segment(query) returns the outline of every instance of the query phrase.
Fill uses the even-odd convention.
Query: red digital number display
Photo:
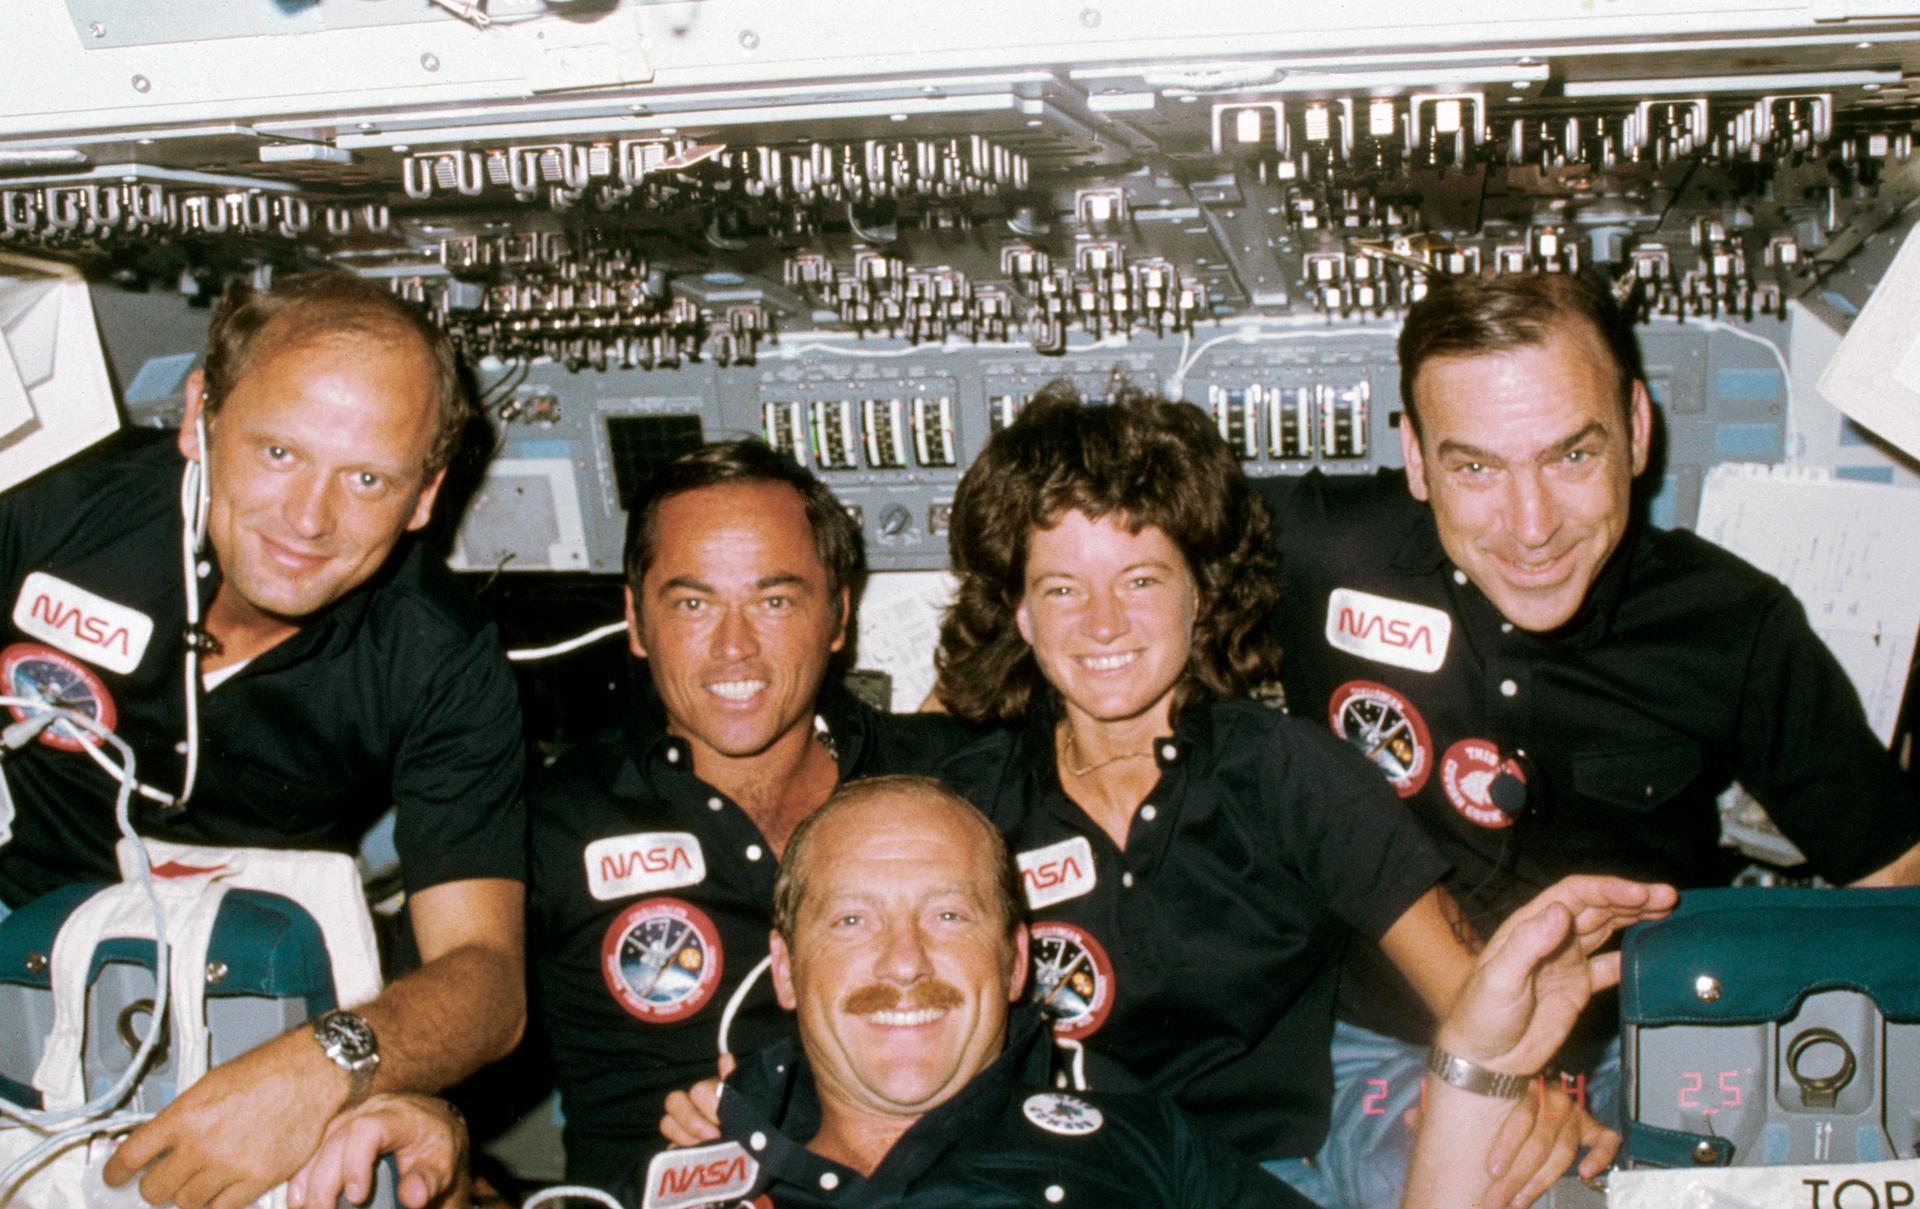
[[[1375,1116],[1384,1115],[1386,1110],[1383,1104],[1389,1093],[1389,1080],[1377,1078],[1367,1078],[1366,1082],[1368,1090],[1362,1101],[1362,1114],[1366,1116]]]
[[[1681,1071],[1676,1103],[1679,1109],[1697,1112],[1704,1116],[1715,1115],[1722,1110],[1741,1107],[1744,1098],[1741,1079],[1750,1072],[1735,1070],[1722,1070],[1715,1073],[1714,1087],[1707,1088],[1705,1071]]]
[[[1390,1080],[1376,1077],[1364,1078],[1365,1091],[1361,1098],[1360,1111],[1362,1116],[1384,1116],[1387,1112],[1386,1103],[1392,1093]],[[1587,1076],[1583,1073],[1562,1072],[1559,1076],[1561,1090],[1582,1110],[1587,1106]],[[1428,1081],[1423,1076],[1419,1085],[1419,1107],[1424,1112],[1427,1107]],[[1536,1078],[1536,1091],[1544,1089],[1544,1078]],[[1737,1104],[1739,1094],[1737,1088],[1733,1090],[1734,1100],[1730,1106]]]

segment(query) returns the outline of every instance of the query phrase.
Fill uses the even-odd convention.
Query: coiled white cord
[[[119,758],[116,769],[102,753],[100,759],[118,781],[114,815],[121,835],[130,841],[138,879],[154,914],[156,998],[147,1029],[130,1063],[112,1087],[73,1109],[44,1111],[25,1108],[0,1097],[0,1113],[37,1130],[56,1132],[0,1170],[0,1200],[11,1182],[75,1139],[96,1134],[122,1132],[149,1118],[150,1114],[111,1112],[129,1094],[165,1033],[170,984],[170,957],[165,912],[154,886],[149,853],[131,821],[131,800],[138,783],[135,773],[135,755],[125,741],[90,716],[33,698],[0,695],[0,706],[23,709],[28,715],[0,731],[0,754],[17,751],[36,739],[49,725],[65,723],[112,747]]]

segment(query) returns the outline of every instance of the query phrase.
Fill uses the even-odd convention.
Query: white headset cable
[[[167,1026],[167,998],[171,981],[166,973],[173,958],[167,939],[167,914],[154,887],[154,865],[139,834],[132,826],[132,794],[138,782],[134,776],[134,755],[124,739],[85,714],[30,697],[0,697],[0,705],[27,710],[27,716],[0,731],[0,746],[13,751],[33,742],[47,726],[61,721],[92,734],[119,754],[119,770],[114,772],[120,788],[113,801],[113,820],[131,847],[135,874],[154,914],[154,1012],[127,1068],[108,1090],[77,1107],[46,1112],[19,1106],[0,1095],[0,1113],[41,1130],[55,1130],[74,1121],[89,1121],[93,1132],[104,1132],[96,1119],[123,1100],[148,1063]],[[28,1168],[24,1157],[0,1174],[0,1195],[9,1179]],[[47,1153],[53,1138],[30,1153]],[[61,1139],[74,1130],[64,1130]]]

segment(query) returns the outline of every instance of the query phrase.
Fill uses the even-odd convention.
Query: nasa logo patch
[[[705,880],[707,870],[698,837],[686,832],[644,832],[598,839],[587,845],[583,853],[588,889],[595,900],[606,901],[697,884]]]
[[[1501,762],[1497,746],[1483,739],[1472,738],[1457,741],[1448,748],[1441,761],[1440,770],[1441,782],[1448,800],[1460,814],[1481,827],[1499,829],[1511,826],[1515,819],[1499,809],[1492,796],[1493,781],[1503,772],[1515,778],[1524,786],[1526,778],[1519,764],[1511,759]]]
[[[90,668],[50,648],[30,643],[9,645],[0,655],[0,685],[8,695],[39,700],[86,715],[110,730],[116,729],[117,717],[116,707],[104,684]],[[62,751],[79,752],[102,741],[62,718],[47,726],[39,735],[40,743]],[[14,720],[26,720],[33,712],[20,706],[9,706]]]
[[[1084,1136],[1097,1131],[1104,1124],[1104,1118],[1099,1109],[1071,1095],[1050,1092],[1032,1094],[1022,1104],[1023,1113],[1033,1124],[1049,1132],[1066,1136]]]
[[[1115,989],[1112,962],[1098,941],[1077,926],[1059,921],[1042,921],[1031,925],[1030,938],[1033,972],[1032,1000],[1043,1009],[1057,1037],[1076,1041],[1099,1031],[1111,1011]]]
[[[1437,672],[1444,664],[1451,633],[1452,617],[1442,609],[1347,588],[1336,588],[1330,593],[1323,637],[1330,646],[1368,660],[1425,673]]]
[[[673,1023],[695,1014],[711,1000],[717,988],[724,960],[718,931],[705,913],[688,903],[668,896],[644,900],[625,909],[609,926],[602,945],[602,971],[608,990],[627,1012],[648,1023]]]
[[[1398,795],[1405,799],[1419,792],[1428,780],[1432,765],[1432,742],[1424,720],[1404,696],[1385,686],[1370,681],[1354,680],[1338,686],[1329,701],[1329,721],[1334,732],[1360,750],[1381,769]]]
[[[74,656],[123,675],[132,672],[140,663],[153,633],[153,620],[141,612],[108,599],[45,572],[35,571],[23,580],[11,617],[20,630]]]
[[[760,1165],[736,1143],[725,1142],[712,1145],[663,1151],[652,1159],[647,1168],[642,1205],[646,1209],[684,1209],[689,1206],[713,1204],[741,1198],[753,1187]]]
[[[1016,860],[1021,873],[1021,881],[1030,909],[1036,910],[1089,893],[1096,887],[1096,873],[1091,845],[1084,835],[1018,854]]]

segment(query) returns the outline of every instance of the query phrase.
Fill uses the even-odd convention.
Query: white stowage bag
[[[165,910],[170,947],[168,1045],[178,1086],[185,1088],[206,1072],[211,1045],[205,1013],[207,950],[222,899],[234,889],[266,891],[294,900],[314,918],[326,942],[338,1004],[349,1008],[374,998],[381,988],[376,942],[353,858],[341,854],[190,846],[151,840],[145,842],[154,871],[153,885]],[[125,840],[118,851],[123,882],[99,891],[72,912],[55,941],[48,965],[52,973],[53,1021],[33,1083],[50,1111],[76,1108],[86,1102],[83,1062],[87,977],[95,948],[106,938],[154,939],[154,915],[137,873],[137,855]],[[113,1146],[111,1140],[77,1138],[10,1189],[0,1189],[0,1209],[107,1209],[139,1203],[133,1189],[106,1190],[97,1173]],[[46,1140],[46,1132],[0,1116],[0,1169]],[[257,1201],[255,1209],[285,1209],[285,1188],[279,1186]]]

